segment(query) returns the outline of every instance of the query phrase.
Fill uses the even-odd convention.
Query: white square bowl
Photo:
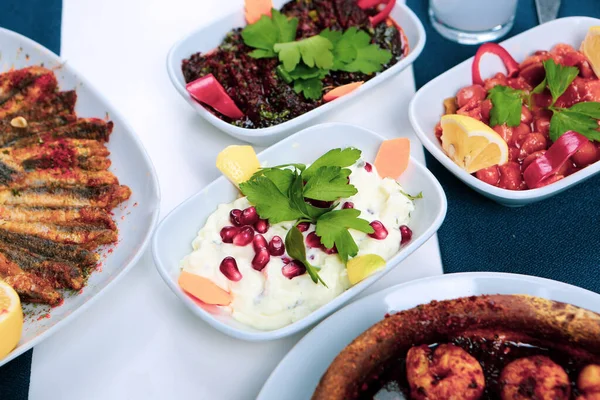
[[[226,122],[217,117],[197,102],[188,94],[181,67],[182,60],[188,58],[194,53],[210,51],[218,46],[229,31],[234,28],[246,26],[243,8],[195,31],[175,44],[169,52],[167,59],[167,66],[168,74],[172,83],[183,98],[205,119],[215,127],[236,138],[256,145],[265,146],[272,144],[308,125],[311,120],[330,110],[338,107],[350,100],[355,98],[376,85],[390,78],[412,64],[422,51],[425,43],[425,31],[420,21],[412,11],[401,2],[397,2],[390,15],[402,28],[408,40],[409,46],[409,53],[395,65],[374,77],[353,92],[335,100],[324,104],[310,111],[288,121],[271,127],[256,129],[241,128]],[[274,7],[280,8],[288,1],[284,0],[273,0]]]
[[[103,251],[101,259],[102,265],[101,271],[92,272],[87,285],[80,294],[66,296],[62,305],[51,309],[49,318],[26,317],[22,336],[17,348],[0,361],[1,366],[39,343],[79,315],[110,286],[123,276],[137,261],[148,244],[153,230],[158,220],[160,194],[158,182],[152,163],[139,139],[116,110],[110,106],[105,98],[63,60],[49,50],[37,43],[19,34],[0,28],[0,47],[2,51],[0,62],[0,73],[10,69],[42,64],[46,67],[53,69],[58,81],[60,90],[68,90],[75,89],[77,93],[76,111],[79,117],[87,117],[108,118],[114,122],[114,128],[107,146],[111,153],[109,158],[112,162],[110,169],[118,178],[121,184],[129,186],[132,191],[131,198],[113,210],[113,216],[119,232],[119,242],[108,251]],[[33,310],[32,305],[25,305],[24,310],[30,310],[39,315],[45,308]]]
[[[435,126],[443,114],[443,99],[455,96],[459,89],[471,84],[471,66],[474,58],[470,58],[429,82],[418,91],[409,106],[409,119],[419,139],[430,153],[459,179],[478,192],[506,206],[522,206],[548,198],[586,180],[600,171],[600,162],[595,163],[557,182],[541,188],[518,191],[503,189],[488,184],[467,173],[455,164],[444,152],[434,133]],[[600,19],[584,17],[569,17],[555,20],[533,28],[501,43],[517,61],[521,61],[538,50],[550,50],[555,44],[566,43],[578,49],[590,26],[600,25]],[[485,57],[481,65],[482,77],[491,77],[495,72],[506,71],[500,61],[494,57]]]
[[[388,261],[384,269],[345,291],[333,300],[299,321],[279,329],[268,331],[258,330],[240,323],[227,314],[214,309],[209,313],[183,292],[177,283],[180,272],[180,261],[192,251],[191,243],[207,219],[217,208],[219,204],[233,202],[238,196],[238,190],[223,176],[215,180],[201,191],[181,204],[160,223],[153,237],[153,255],[158,271],[166,283],[182,302],[196,315],[215,328],[230,336],[251,341],[273,340],[291,335],[319,321],[343,305],[382,277],[418,248],[438,230],[446,214],[446,198],[442,188],[431,172],[411,157],[407,170],[400,177],[399,181],[408,193],[423,192],[423,199],[416,200],[415,210],[411,215],[410,226],[413,232],[413,239]],[[310,163],[318,156],[332,149],[352,146],[360,149],[364,160],[373,160],[384,138],[363,128],[345,124],[329,123],[308,128],[282,141],[260,153],[258,157],[262,165],[277,165],[291,162]]]

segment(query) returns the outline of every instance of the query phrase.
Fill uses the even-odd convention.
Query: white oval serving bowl
[[[286,137],[304,127],[313,119],[332,109],[340,106],[344,103],[359,96],[367,90],[393,76],[412,64],[422,51],[425,43],[425,31],[420,21],[412,11],[401,2],[397,2],[390,15],[402,28],[408,40],[409,46],[409,54],[395,65],[379,74],[351,93],[328,103],[322,105],[304,114],[283,123],[266,128],[256,129],[241,128],[226,122],[217,117],[193,99],[188,93],[185,87],[185,82],[181,69],[182,60],[188,58],[194,53],[210,51],[218,46],[229,31],[236,27],[246,26],[243,9],[241,9],[197,30],[175,44],[168,53],[167,62],[167,71],[172,83],[183,98],[205,119],[215,127],[236,138],[254,144],[262,146],[270,145]],[[288,1],[282,0],[273,0],[274,7],[279,9]]]
[[[399,180],[405,190],[409,193],[423,192],[423,199],[416,200],[415,210],[411,215],[410,226],[413,231],[413,239],[388,261],[384,269],[348,289],[333,300],[299,321],[279,329],[268,331],[257,330],[237,321],[229,314],[220,311],[215,307],[209,312],[199,305],[182,291],[177,282],[180,271],[180,261],[192,251],[191,243],[207,219],[216,209],[219,204],[231,202],[238,197],[238,190],[223,176],[214,181],[198,193],[181,204],[160,223],[153,237],[153,255],[158,271],[166,283],[182,302],[196,315],[215,328],[230,336],[250,341],[272,340],[291,335],[317,322],[343,305],[383,276],[419,247],[436,232],[442,223],[446,213],[446,197],[438,181],[423,165],[411,158],[408,167]],[[310,163],[320,155],[334,148],[355,147],[360,149],[364,160],[374,160],[377,151],[384,138],[366,129],[350,125],[330,123],[318,125],[304,130],[261,152],[258,157],[262,165],[277,165],[291,162]]]
[[[600,295],[584,289],[564,283],[537,277],[506,273],[473,272],[442,275],[420,279],[397,285],[372,294],[336,312],[313,329],[292,348],[274,370],[258,395],[257,400],[301,400],[310,399],[322,376],[339,353],[358,336],[370,327],[384,318],[385,314],[409,309],[421,304],[426,304],[434,300],[443,300],[488,294],[525,294],[571,304],[600,313]],[[290,379],[291,376],[303,379]]]
[[[104,251],[101,258],[102,266],[101,271],[96,271],[91,274],[87,284],[79,295],[65,296],[63,305],[50,309],[50,318],[37,318],[27,317],[19,345],[8,356],[0,360],[0,366],[38,344],[79,315],[110,286],[116,282],[136,263],[148,244],[153,230],[158,220],[160,195],[158,182],[152,163],[141,142],[116,109],[112,108],[105,98],[63,60],[49,50],[37,43],[23,36],[8,30],[0,28],[0,47],[2,51],[0,62],[0,71],[4,72],[12,68],[21,68],[42,63],[45,67],[53,69],[58,81],[60,90],[68,90],[75,89],[77,93],[76,111],[79,117],[107,117],[114,122],[114,128],[107,146],[111,153],[109,157],[112,163],[110,170],[114,172],[121,184],[128,185],[132,190],[131,198],[113,210],[113,216],[119,232],[119,242],[108,251]],[[31,305],[25,305],[23,309],[39,314]]]
[[[444,152],[434,133],[435,126],[443,114],[443,99],[455,96],[459,89],[471,84],[471,66],[474,58],[470,58],[429,82],[418,91],[409,106],[409,118],[418,137],[428,151],[453,174],[473,189],[485,196],[505,206],[522,206],[551,197],[591,177],[600,171],[600,162],[595,163],[557,182],[541,188],[519,191],[508,190],[490,185],[469,174],[456,165]],[[600,25],[600,19],[584,17],[569,17],[555,20],[533,28],[501,43],[519,63],[537,50],[550,50],[555,44],[566,43],[578,49],[590,26]],[[505,72],[504,67],[496,57],[484,57],[482,64],[482,77],[490,77],[497,72]]]

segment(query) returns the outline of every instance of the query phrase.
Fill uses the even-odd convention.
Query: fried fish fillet
[[[17,233],[4,230],[0,230],[0,242],[4,242],[21,247],[41,256],[78,264],[82,267],[89,268],[94,267],[99,258],[99,255],[80,246],[72,244],[57,243],[50,240],[30,235]]]
[[[91,225],[103,227],[116,231],[116,226],[111,217],[105,209],[92,207],[70,208],[57,209],[13,206],[6,206],[0,205],[0,220],[19,222],[43,222],[61,225]]]
[[[77,96],[75,91],[58,92],[57,80],[52,71],[42,67],[31,67],[0,74],[0,276],[14,287],[24,301],[40,302],[55,305],[63,298],[56,288],[79,289],[84,286],[87,274],[98,262],[99,255],[92,251],[101,245],[117,242],[118,234],[110,210],[131,196],[129,187],[120,185],[118,178],[107,169],[112,165],[108,157],[110,153],[106,146],[113,128],[113,122],[95,118],[77,118],[75,107]]]
[[[5,103],[29,86],[33,84],[38,77],[52,73],[51,71],[45,68],[37,66],[30,67],[11,71],[0,75],[0,105]]]
[[[70,263],[53,260],[43,256],[35,254],[27,250],[5,242],[0,242],[0,251],[5,257],[18,266],[24,271],[33,273],[43,278],[55,288],[67,288],[77,290],[81,289],[84,285],[85,281],[85,275],[83,269],[74,264]]]
[[[5,118],[10,115],[15,114],[24,109],[30,108],[33,104],[38,102],[55,93],[57,88],[57,81],[52,71],[47,70],[39,75],[34,77],[32,82],[24,87],[20,90],[11,90],[12,94],[0,106],[0,118]]]
[[[20,205],[32,207],[49,207],[53,208],[68,207],[84,207],[86,206],[110,209],[129,198],[131,194],[131,190],[127,186],[113,185],[106,186],[86,187],[77,186],[73,187],[57,188],[47,187],[20,189],[0,189],[0,205]]]
[[[13,288],[19,295],[23,301],[38,303],[44,303],[52,305],[57,305],[62,300],[62,296],[59,292],[55,290],[51,283],[46,279],[40,276],[22,270],[18,265],[13,262],[4,254],[0,252],[0,277]]]
[[[93,249],[101,245],[108,244],[116,242],[118,236],[116,231],[92,225],[60,225],[38,222],[35,223],[0,220],[0,230],[4,230],[12,232],[35,236],[53,241],[58,243],[77,244],[89,249]]]

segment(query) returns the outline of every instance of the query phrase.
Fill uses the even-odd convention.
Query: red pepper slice
[[[565,162],[583,146],[589,141],[585,136],[573,131],[568,131],[558,138],[550,147],[545,154],[533,161],[524,172],[524,179],[530,189],[542,186],[545,180],[549,178],[561,168]]]
[[[241,119],[245,114],[237,107],[235,103],[227,93],[223,87],[212,74],[208,74],[187,84],[186,88],[189,94],[197,101],[208,105],[220,113],[232,119]]]
[[[375,7],[386,2],[386,0],[358,0],[357,4],[359,8],[363,9],[363,10]]]
[[[518,73],[519,69],[519,65],[508,52],[508,51],[501,46],[495,43],[485,43],[479,47],[475,55],[472,66],[472,78],[473,84],[484,85],[484,81],[481,77],[480,70],[480,60],[483,55],[489,53],[496,55],[502,60],[507,70],[507,77],[515,77]]]
[[[388,1],[384,9],[373,17],[369,17],[372,26],[374,27],[378,25],[380,23],[385,21],[391,12],[394,7],[396,3],[396,0],[388,0]],[[381,1],[380,4],[382,3]]]

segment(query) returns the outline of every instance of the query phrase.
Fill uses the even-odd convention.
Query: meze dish
[[[295,163],[270,167],[261,167],[251,146],[233,146],[224,150],[217,159],[217,165],[232,182],[237,185],[244,196],[228,204],[221,204],[209,217],[192,244],[193,252],[181,260],[180,287],[202,306],[213,305],[243,324],[262,330],[275,330],[301,319],[332,300],[350,287],[385,267],[386,260],[397,254],[412,237],[410,216],[417,198],[405,193],[396,180],[407,167],[410,153],[408,139],[401,138],[383,142],[373,163],[361,159],[361,150],[354,148],[333,148],[309,165]]]
[[[526,295],[482,295],[442,301],[436,301],[390,315],[370,328],[358,337],[337,356],[323,376],[313,395],[313,400],[328,399],[406,398],[435,400],[440,399],[518,399],[591,400],[600,395],[600,315],[572,305]]]
[[[378,10],[381,1],[367,0],[353,1],[293,0],[284,5],[280,11],[272,8],[271,1],[247,1],[246,2],[246,20],[249,25],[229,32],[221,45],[212,51],[194,54],[183,60],[181,66],[189,94],[222,120],[243,128],[263,128],[283,123],[350,92],[377,74],[391,67],[406,56],[409,50],[407,41],[402,30],[389,15],[395,4],[395,0],[389,1]]]
[[[599,27],[591,27],[579,51],[566,44],[558,44],[549,51],[539,50],[518,64],[505,49],[494,43],[483,44],[478,50],[472,65],[472,85],[460,89],[455,97],[444,100],[445,114],[435,129],[435,134],[448,157],[464,170],[491,185],[510,190],[534,189],[552,184],[600,160],[600,133],[597,126],[600,115],[600,90]],[[483,56],[488,53],[498,56],[506,67],[507,73],[498,73],[489,79],[482,79],[479,68]]]
[[[101,245],[117,243],[118,233],[110,210],[130,197],[132,191],[126,186],[120,185],[116,176],[108,170],[111,163],[106,146],[114,123],[97,118],[79,118],[75,112],[76,91],[59,91],[55,72],[43,67],[33,66],[0,74],[0,279],[12,287],[23,302],[43,303],[55,306],[61,303],[64,290],[80,291],[99,261],[99,255],[95,250]]]

